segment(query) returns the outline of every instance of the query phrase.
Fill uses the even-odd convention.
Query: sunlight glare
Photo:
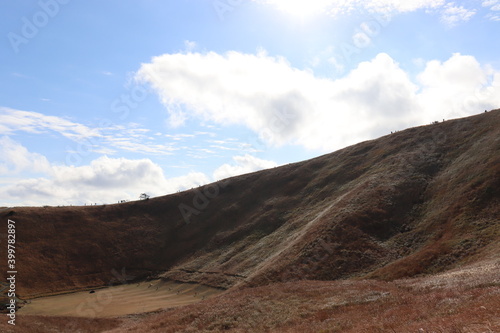
[[[269,0],[268,2],[276,7],[281,10],[293,16],[299,17],[303,19],[311,17],[323,11],[331,4],[332,0]]]

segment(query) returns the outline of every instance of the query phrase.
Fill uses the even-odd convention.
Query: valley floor
[[[98,317],[115,317],[130,314],[143,313],[192,304],[222,292],[222,290],[208,287],[202,285],[168,282],[156,280],[141,283],[115,286],[96,290],[91,293],[87,291],[34,299],[20,309],[18,313],[22,315],[66,316],[87,317],[91,318]]]

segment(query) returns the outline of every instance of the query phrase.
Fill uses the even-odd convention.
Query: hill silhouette
[[[478,115],[412,128],[358,144],[306,161],[231,178],[184,192],[146,200],[113,205],[78,207],[30,207],[8,208],[0,212],[1,220],[13,219],[17,222],[18,293],[22,299],[154,278],[227,289],[236,297],[246,297],[247,290],[268,290],[269,286],[289,291],[303,286],[301,293],[312,288],[306,280],[326,281],[374,279],[372,287],[383,293],[389,281],[406,278],[428,276],[483,262],[498,263],[500,232],[500,109]],[[0,270],[7,271],[5,262],[0,260]]]

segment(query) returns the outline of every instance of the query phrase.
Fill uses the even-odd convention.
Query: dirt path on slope
[[[32,300],[17,312],[22,315],[73,316],[80,317],[110,317],[141,313],[181,306],[198,302],[209,297],[223,292],[223,290],[195,284],[188,284],[155,280],[136,284],[116,286],[95,290],[94,294],[87,291],[55,296],[44,297]]]

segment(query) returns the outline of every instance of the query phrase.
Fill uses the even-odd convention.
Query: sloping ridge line
[[[305,279],[330,280],[349,278],[374,278],[387,280],[440,272],[468,263],[492,258],[499,252],[500,126],[500,109],[478,115],[409,129],[351,146],[310,160],[240,176],[187,191],[147,200],[113,205],[78,207],[15,207],[0,211],[0,220],[16,220],[17,268],[19,275],[18,294],[24,297],[116,284],[156,277],[183,282],[194,282],[219,288],[258,286],[275,282]],[[196,211],[187,221],[180,207],[189,207]],[[6,260],[0,260],[0,270],[6,272]]]

